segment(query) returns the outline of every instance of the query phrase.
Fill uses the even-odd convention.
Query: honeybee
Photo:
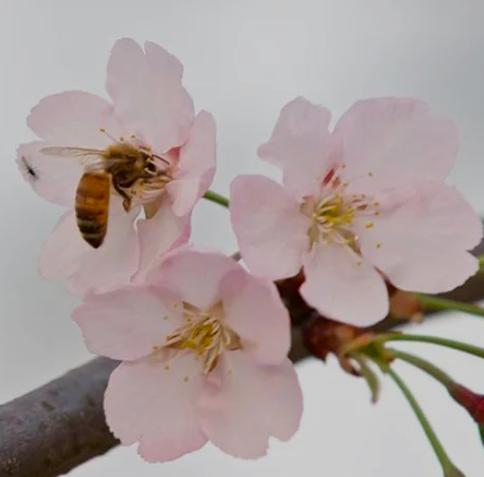
[[[168,164],[166,160],[151,153],[148,148],[136,147],[132,144],[120,142],[109,146],[104,150],[100,150],[72,147],[44,147],[40,152],[48,155],[69,158],[75,158],[81,161],[85,168],[76,190],[75,207],[77,225],[84,240],[95,249],[101,246],[105,238],[108,225],[109,208],[111,185],[123,199],[123,206],[126,212],[130,211],[133,194],[133,187],[138,181],[152,179],[164,175],[153,161],[156,159]]]

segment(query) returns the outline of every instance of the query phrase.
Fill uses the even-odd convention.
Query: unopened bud
[[[467,410],[475,422],[479,424],[481,428],[484,426],[484,395],[477,394],[465,387],[456,383],[448,385],[449,394],[454,398],[454,400]]]
[[[423,307],[415,297],[413,294],[399,290],[392,290],[390,293],[390,316],[399,319],[410,319],[411,321],[420,322],[423,318]]]

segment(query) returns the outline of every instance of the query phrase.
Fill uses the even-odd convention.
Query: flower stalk
[[[222,195],[210,190],[208,190],[204,195],[205,199],[218,204],[226,208],[230,207],[229,206],[229,199]]]
[[[428,361],[409,353],[403,351],[392,349],[386,349],[395,358],[410,364],[431,376],[442,384],[447,390],[452,398],[469,413],[473,420],[477,423],[480,437],[484,444],[484,395],[477,394],[464,386],[456,382],[446,373],[439,368]]]
[[[419,404],[410,389],[402,379],[395,371],[395,370],[385,363],[376,359],[375,361],[384,372],[390,376],[405,397],[422,427],[432,447],[444,473],[444,477],[465,477],[463,473],[456,467],[449,457],[433,428]]]
[[[416,342],[434,344],[463,352],[480,358],[484,358],[484,349],[476,346],[448,339],[445,338],[423,335],[396,333],[392,333],[390,334],[383,334],[377,335],[373,338],[373,342],[377,344],[381,344],[392,341]]]
[[[478,316],[484,317],[484,308],[481,307],[472,303],[466,303],[434,296],[421,294],[416,294],[414,295],[425,310],[442,311],[459,311]]]

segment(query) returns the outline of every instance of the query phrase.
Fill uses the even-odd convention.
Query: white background
[[[230,180],[240,172],[258,172],[275,176],[275,171],[255,158],[255,148],[267,139],[282,105],[301,94],[332,109],[337,117],[355,100],[370,96],[397,95],[415,96],[430,102],[435,109],[455,119],[461,131],[462,147],[459,161],[450,180],[484,213],[484,9],[483,0],[267,0],[140,0],[134,1],[0,0],[0,156],[2,161],[0,193],[0,403],[16,397],[88,360],[78,331],[68,318],[77,299],[68,295],[60,284],[43,282],[35,269],[39,250],[61,211],[35,196],[21,178],[14,161],[16,145],[33,138],[24,121],[31,107],[45,95],[76,88],[104,95],[105,64],[115,39],[125,36],[156,41],[178,56],[185,65],[185,83],[199,108],[211,110],[218,123],[218,148],[219,166],[214,189],[226,194]],[[381,404],[372,407],[365,384],[342,374],[334,360],[325,365],[310,361],[298,367],[305,395],[306,410],[299,433],[289,444],[273,444],[269,458],[253,463],[231,459],[212,447],[170,464],[155,466],[144,463],[132,449],[118,449],[73,471],[75,477],[116,476],[120,477],[149,476],[277,475],[283,477],[299,474],[338,477],[403,477],[414,476],[439,477],[443,475],[408,407],[389,381],[385,383]],[[465,413],[451,404],[442,388],[405,366],[400,368],[414,389],[453,458],[469,477],[484,475],[484,451],[477,438],[475,427]],[[201,204],[196,210],[194,242],[233,252],[236,248],[225,211],[212,204]],[[471,358],[425,346],[408,345],[439,362],[466,383],[484,393],[484,366]],[[421,327],[418,331],[444,335],[484,345],[484,323],[477,318],[455,315]]]

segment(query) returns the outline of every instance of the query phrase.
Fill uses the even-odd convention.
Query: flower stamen
[[[349,182],[343,182],[339,177],[337,168],[331,168],[321,182],[321,191],[318,197],[309,196],[305,198],[300,210],[311,219],[312,223],[308,231],[311,246],[317,242],[324,241],[329,244],[334,243],[346,245],[357,251],[357,237],[353,227],[355,218],[365,216],[380,216],[380,202],[372,200],[364,194],[350,194],[346,192],[349,186]],[[372,229],[375,223],[370,220],[365,225],[365,229]]]
[[[171,334],[167,336],[165,345],[174,349],[195,351],[197,357],[203,359],[204,375],[208,374],[216,365],[219,357],[223,351],[228,350],[240,349],[240,339],[237,334],[227,327],[223,322],[223,317],[221,317],[221,306],[217,305],[208,312],[202,311],[188,304],[184,304],[184,313],[187,323],[176,330]]]

